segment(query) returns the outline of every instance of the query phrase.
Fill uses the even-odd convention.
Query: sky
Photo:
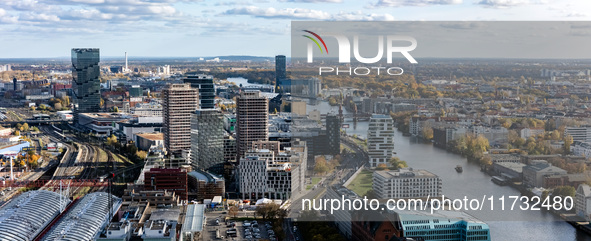
[[[291,21],[305,20],[318,21],[464,21],[520,20],[535,21],[580,21],[591,20],[591,1],[585,0],[368,0],[252,0],[226,1],[191,0],[0,0],[0,58],[40,58],[69,57],[71,48],[80,47],[101,48],[101,56],[118,57],[128,52],[129,56],[156,57],[192,57],[238,55],[271,56],[290,53],[290,31]]]

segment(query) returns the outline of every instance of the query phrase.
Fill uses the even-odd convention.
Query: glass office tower
[[[72,75],[73,79],[72,83],[72,87],[74,95],[74,100],[78,107],[76,109],[76,113],[81,113],[98,112],[100,108],[100,100],[101,96],[100,91],[100,82],[99,78],[100,74],[100,68],[99,66],[100,56],[98,48],[75,48],[71,50],[72,68]]]

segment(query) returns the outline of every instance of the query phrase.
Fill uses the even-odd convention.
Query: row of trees
[[[490,160],[484,157],[483,153],[487,151],[490,147],[487,137],[486,139],[483,135],[476,135],[470,133],[458,139],[454,140],[450,142],[451,151],[455,153],[460,154],[467,157],[468,161],[476,161],[482,164],[491,165]]]
[[[336,155],[329,161],[328,162],[324,156],[320,156],[316,157],[315,161],[314,172],[318,175],[320,175],[331,172],[337,167],[340,165],[341,159],[342,159],[340,155]]]
[[[388,169],[397,170],[401,168],[405,168],[409,166],[408,165],[406,161],[404,161],[397,157],[393,157],[388,161],[390,165],[388,168],[388,165],[383,163],[378,165],[377,168],[379,170],[384,170]]]
[[[410,120],[413,115],[417,114],[417,111],[406,111],[404,112],[391,112],[390,115],[395,122],[395,124],[398,130],[404,133],[409,133],[409,126]]]
[[[147,152],[142,150],[138,150],[138,149],[133,143],[122,145],[119,143],[117,137],[114,135],[109,136],[111,137],[107,137],[106,142],[107,145],[112,147],[113,148],[126,156],[134,163],[145,160],[148,154]]]

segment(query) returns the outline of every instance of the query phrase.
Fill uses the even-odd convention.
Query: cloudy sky
[[[227,1],[189,0],[0,0],[0,58],[59,57],[69,56],[72,47],[100,47],[102,56],[122,56],[125,50],[132,56],[197,56],[242,55],[271,56],[278,54],[290,54],[290,24],[292,20],[344,21],[349,20],[376,21],[419,20],[591,20],[591,0],[563,0],[559,1],[541,0],[365,0],[249,0]]]

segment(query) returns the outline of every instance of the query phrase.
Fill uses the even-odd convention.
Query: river
[[[468,163],[466,158],[435,147],[429,143],[424,143],[411,137],[404,137],[400,132],[396,132],[395,143],[395,149],[398,157],[407,162],[410,167],[420,169],[425,169],[438,175],[443,180],[443,194],[452,198],[462,198],[466,196],[470,199],[475,198],[482,199],[483,195],[498,197],[503,196],[520,195],[519,191],[507,186],[498,186],[490,181],[490,176],[480,171],[480,167],[474,163]],[[490,211],[490,207],[485,206],[484,211],[465,211],[473,216],[486,222],[490,227],[492,239],[496,241],[515,240],[540,240],[591,241],[591,237],[568,224],[552,214],[540,211],[524,211],[520,210],[510,211],[500,211],[500,203],[497,199],[494,204],[494,211]],[[345,123],[351,127],[345,131],[350,135],[354,134],[365,139],[367,132],[368,122],[361,122],[353,123],[351,119],[346,119]],[[338,113],[338,107],[334,107],[323,101],[307,107],[308,111],[316,109],[323,113]],[[463,165],[464,173],[457,173],[454,168],[457,165]],[[508,209],[509,201],[505,202],[506,209]]]
[[[490,176],[480,171],[480,167],[474,163],[468,163],[466,158],[435,147],[431,144],[421,142],[411,137],[404,137],[400,132],[396,132],[395,143],[395,150],[399,158],[406,161],[411,168],[425,169],[439,176],[443,183],[442,191],[445,196],[453,198],[462,198],[466,196],[470,199],[475,198],[482,199],[483,195],[498,197],[503,196],[520,195],[519,191],[507,186],[498,186],[490,181]],[[568,224],[552,214],[540,211],[524,211],[517,208],[513,211],[500,211],[500,202],[495,200],[493,212],[490,206],[485,206],[482,211],[465,211],[471,215],[486,222],[490,228],[492,240],[498,241],[519,240],[543,240],[578,241],[591,241],[591,237]],[[344,123],[349,124],[350,128],[346,129],[347,134],[365,138],[367,134],[368,122],[362,121],[355,123],[350,119],[346,119]],[[329,113],[338,114],[338,107],[329,105],[326,101],[319,101],[307,106],[307,112],[317,109],[323,114]],[[247,84],[246,79],[237,78],[229,81]],[[454,168],[457,165],[463,165],[463,173],[457,173]],[[504,206],[508,209],[508,200]]]

